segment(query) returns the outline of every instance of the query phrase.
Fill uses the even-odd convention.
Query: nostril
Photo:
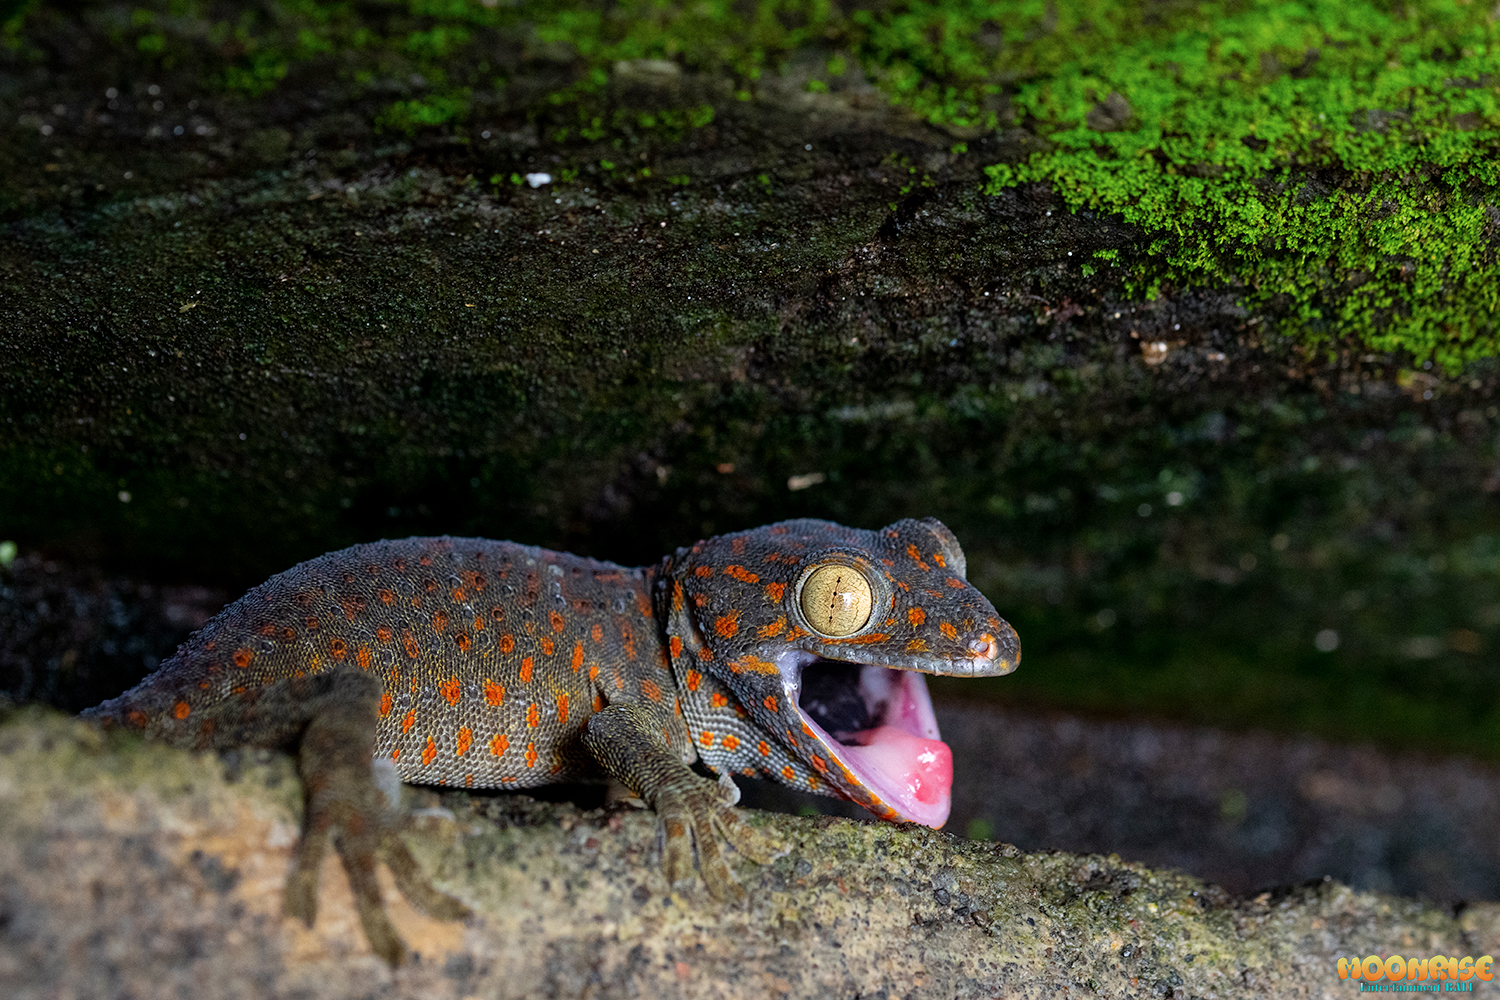
[[[998,656],[998,644],[993,636],[986,633],[969,643],[969,648],[976,658],[992,660]]]

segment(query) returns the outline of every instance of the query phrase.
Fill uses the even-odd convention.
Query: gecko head
[[[966,578],[966,561],[954,535],[936,519],[903,520],[875,532],[805,518],[711,539],[678,552],[671,562],[672,621],[684,623],[675,633],[706,670],[731,689],[745,711],[797,765],[794,781],[855,800],[882,818],[940,827],[948,817],[952,779],[951,754],[941,738],[922,674],[980,677],[1005,675],[1017,667],[1021,651],[1015,632]]]

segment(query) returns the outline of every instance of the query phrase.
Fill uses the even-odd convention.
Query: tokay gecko
[[[318,868],[330,834],[351,880],[363,925],[374,950],[395,965],[405,951],[382,906],[374,872],[377,856],[387,861],[407,899],[437,916],[463,917],[464,906],[429,886],[394,833],[375,775],[383,766],[408,783],[515,790],[562,781],[614,780],[657,811],[664,833],[663,866],[672,883],[691,877],[694,851],[707,889],[720,898],[741,892],[721,853],[720,836],[757,862],[776,857],[778,844],[738,818],[733,775],[770,778],[794,788],[852,799],[882,819],[940,827],[949,815],[952,766],[921,675],[996,676],[1015,670],[1020,653],[1017,635],[966,577],[965,557],[950,530],[929,517],[868,532],[807,518],[702,540],[651,566],[632,568],[503,541],[438,536],[363,544],[309,560],[268,580],[222,610],[138,687],[83,714],[106,726],[126,728],[187,748],[296,747],[305,790],[303,830],[285,900],[286,914],[313,923]],[[694,771],[694,761],[718,776],[717,782]]]

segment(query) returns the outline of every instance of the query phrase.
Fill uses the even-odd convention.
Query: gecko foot
[[[667,880],[674,886],[690,882],[693,874],[693,848],[696,844],[698,866],[710,895],[719,900],[740,900],[746,893],[729,868],[720,845],[721,837],[751,860],[764,864],[785,853],[787,848],[777,839],[746,824],[735,807],[740,794],[733,782],[723,777],[717,784],[695,775],[689,775],[691,782],[685,779],[659,792],[655,802],[664,833],[663,867]]]
[[[387,798],[377,785],[371,764],[373,701],[358,675],[322,701],[302,736],[298,761],[306,793],[302,835],[284,897],[284,913],[312,927],[316,917],[319,870],[330,838],[347,874],[365,935],[374,952],[394,967],[403,963],[407,949],[385,911],[376,872],[377,859],[386,861],[401,892],[414,906],[439,919],[457,919],[470,914],[466,906],[432,887],[405,845],[398,838],[387,808]]]

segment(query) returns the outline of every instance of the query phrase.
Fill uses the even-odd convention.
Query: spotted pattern
[[[963,555],[952,535],[936,521],[903,521],[880,531],[862,531],[807,519],[702,541],[650,567],[630,568],[506,542],[446,537],[377,542],[318,557],[270,579],[227,608],[136,689],[94,710],[95,716],[202,746],[226,703],[252,703],[259,689],[279,681],[340,671],[366,672],[382,686],[374,721],[376,753],[391,759],[408,782],[476,787],[525,787],[601,776],[601,764],[579,740],[591,717],[618,702],[637,706],[672,754],[722,773],[765,776],[799,788],[851,797],[883,816],[892,810],[864,789],[805,727],[777,666],[788,651],[942,673],[963,673],[977,636],[992,635],[1014,656],[1013,634],[966,579]],[[859,567],[874,584],[876,603],[869,628],[843,638],[820,637],[802,617],[796,599],[803,575],[830,558]]]
[[[660,634],[649,601],[650,570],[628,568],[510,543],[478,539],[417,538],[363,545],[317,558],[270,579],[225,610],[128,698],[137,714],[126,724],[190,733],[201,710],[285,677],[352,669],[372,672],[383,684],[376,715],[376,753],[395,761],[402,779],[417,783],[486,787],[521,787],[597,776],[597,765],[577,748],[576,734],[592,714],[621,698],[661,702],[672,677],[662,671],[662,643],[640,641]],[[659,723],[676,746],[688,746],[689,734],[667,698]],[[656,678],[617,689],[614,678]]]

